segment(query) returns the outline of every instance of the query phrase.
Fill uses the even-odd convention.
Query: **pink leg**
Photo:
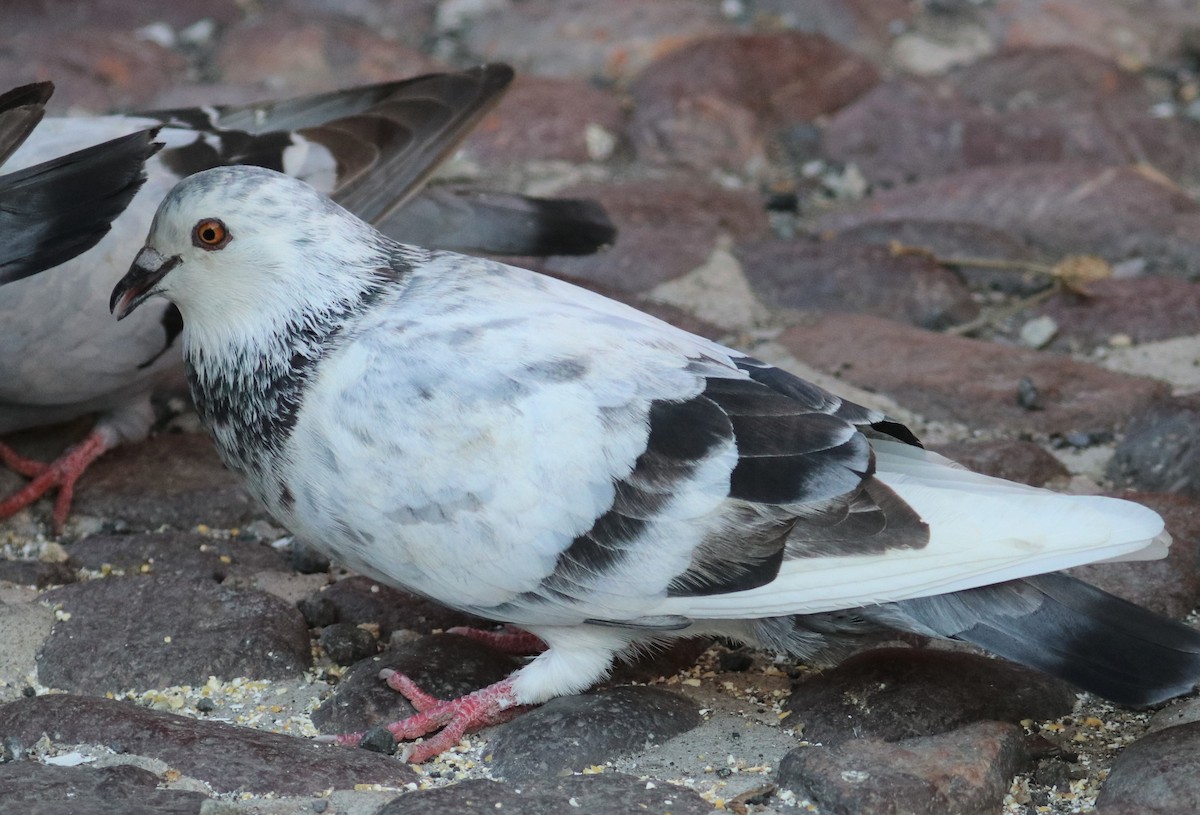
[[[503,630],[495,631],[463,626],[448,629],[447,633],[465,637],[489,646],[503,653],[518,656],[527,656],[539,654],[547,650],[546,644],[537,636],[513,626],[505,626]]]
[[[410,678],[398,672],[387,670],[380,672],[389,686],[407,698],[417,710],[416,714],[386,727],[399,740],[409,740],[422,737],[438,729],[436,735],[406,749],[404,760],[411,763],[422,763],[455,746],[466,732],[507,721],[526,708],[517,704],[511,680],[507,679],[454,700],[440,701],[421,690]],[[319,741],[331,742],[346,746],[356,746],[363,736],[362,732],[342,735],[317,737]]]
[[[44,472],[49,467],[45,463],[22,457],[6,445],[0,442],[0,464],[26,478],[33,478]]]
[[[94,460],[110,448],[110,444],[105,435],[94,430],[81,442],[68,450],[52,463],[44,465],[21,457],[6,448],[0,454],[4,464],[33,480],[22,489],[0,503],[0,519],[9,517],[21,509],[31,505],[52,488],[58,488],[52,519],[52,530],[55,535],[60,533],[68,515],[76,482]]]

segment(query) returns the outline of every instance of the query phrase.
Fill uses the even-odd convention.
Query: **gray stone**
[[[51,766],[32,761],[0,763],[0,799],[7,810],[28,815],[187,815],[200,812],[202,804],[207,798],[203,793],[189,791],[157,789],[160,779],[154,773],[129,765],[110,766],[101,768]]]
[[[493,775],[512,781],[524,781],[555,776],[612,760],[638,751],[696,727],[701,721],[696,704],[676,694],[656,688],[626,686],[575,696],[559,697],[523,715],[504,727],[489,745]]]
[[[377,753],[318,744],[312,741],[213,721],[202,721],[144,708],[136,704],[86,696],[49,695],[15,701],[0,707],[0,732],[29,747],[46,734],[54,745],[90,744],[119,745],[122,752],[159,759],[179,772],[208,783],[217,792],[274,793],[280,795],[312,795],[330,788],[347,789],[359,784],[404,785],[416,777],[406,765]]]
[[[577,812],[593,815],[628,815],[632,813],[669,813],[673,815],[710,815],[713,807],[693,791],[665,782],[649,782],[619,773],[606,772],[601,774],[572,776],[554,779],[543,778],[518,784],[508,784],[487,780],[469,780],[441,788],[408,793],[394,800],[378,811],[375,815],[426,815],[430,813],[479,813],[514,812],[520,815],[560,815]]]
[[[792,726],[803,726],[804,739],[832,746],[854,738],[870,737],[890,741],[940,734],[971,723],[990,720],[1014,722],[1057,718],[1072,711],[1077,691],[1058,679],[1008,662],[967,653],[913,648],[882,648],[861,653],[807,681],[797,684],[785,704]]]
[[[1200,722],[1191,722],[1155,732],[1126,747],[1117,757],[1096,801],[1096,811],[1102,815],[1126,815],[1133,812],[1142,815],[1177,815],[1200,812]]]
[[[1200,395],[1190,394],[1147,406],[1133,414],[1125,434],[1108,465],[1106,475],[1115,485],[1150,492],[1175,493],[1195,498],[1200,496]]]
[[[297,677],[311,662],[308,629],[299,611],[279,598],[256,590],[237,590],[209,581],[179,577],[109,577],[63,587],[46,593],[45,600],[61,605],[63,614],[38,657],[38,676],[45,686],[81,693],[101,693],[184,684],[201,685],[212,675],[227,679],[246,676],[263,679]]]
[[[1000,722],[980,722],[937,736],[907,739],[894,744],[876,739],[855,739],[830,747],[800,747],[783,758],[778,772],[779,784],[815,802],[827,815],[990,815],[1000,811],[1014,775],[1028,762],[1020,727]]]

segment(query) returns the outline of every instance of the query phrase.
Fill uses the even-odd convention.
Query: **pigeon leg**
[[[57,487],[58,491],[52,516],[52,530],[55,535],[60,534],[69,512],[76,482],[94,460],[112,447],[111,434],[98,429],[92,431],[83,441],[68,450],[54,462],[42,464],[18,456],[5,448],[9,455],[0,454],[3,463],[16,471],[33,479],[29,484],[0,503],[0,520],[9,517],[21,509],[31,505],[51,489]]]
[[[518,705],[510,678],[454,700],[441,701],[424,692],[405,674],[385,669],[380,675],[390,687],[405,696],[417,710],[416,714],[386,727],[399,740],[409,740],[422,737],[436,730],[436,735],[419,743],[406,748],[404,760],[410,763],[423,763],[458,744],[464,733],[507,721],[528,707]],[[318,738],[317,740],[355,747],[362,738],[362,732]]]
[[[26,478],[33,478],[43,473],[50,466],[45,463],[23,457],[18,454],[10,447],[0,442],[0,463],[6,468]]]
[[[488,630],[472,627],[460,626],[447,629],[447,633],[465,637],[488,646],[503,653],[516,656],[527,656],[539,654],[547,650],[547,646],[540,638],[533,634],[513,626],[506,626],[500,630]]]

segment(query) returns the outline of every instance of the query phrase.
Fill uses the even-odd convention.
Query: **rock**
[[[403,43],[386,37],[367,27],[352,23],[338,16],[309,13],[302,15],[283,9],[263,11],[225,33],[214,57],[215,68],[226,81],[243,85],[255,85],[274,95],[294,95],[331,90],[350,85],[392,80],[437,70],[439,66],[435,61]]]
[[[980,722],[937,736],[907,739],[894,744],[876,739],[855,739],[830,747],[801,747],[787,754],[780,764],[777,783],[816,803],[824,814],[846,815],[990,815],[1001,810],[1013,776],[1028,762],[1023,733],[1016,725],[998,722]]]
[[[333,605],[337,621],[356,625],[366,623],[378,625],[380,639],[386,641],[397,628],[426,634],[456,626],[491,627],[491,623],[386,585],[365,576],[355,575],[330,584],[318,595]]]
[[[74,513],[102,517],[136,530],[155,529],[165,524],[178,529],[190,529],[202,523],[217,528],[236,527],[268,515],[246,492],[239,477],[221,464],[209,437],[199,434],[158,434],[140,443],[123,445],[98,459],[80,479],[73,506]]]
[[[1001,429],[1010,432],[1068,433],[1077,430],[1116,429],[1132,416],[1168,395],[1164,383],[1110,372],[1055,354],[931,332],[864,315],[839,315],[823,317],[785,331],[778,340],[801,360],[867,390],[881,392],[930,419],[960,422],[972,427]],[[1029,410],[1017,403],[1022,378],[1028,378],[1036,393],[1041,410]]]
[[[526,713],[502,728],[489,745],[494,776],[516,782],[555,777],[640,751],[650,744],[659,744],[700,724],[701,719],[696,704],[676,694],[656,688],[626,686],[575,696],[558,697]]]
[[[958,67],[947,75],[944,82],[962,94],[970,103],[1001,111],[1053,108],[1061,111],[1112,105],[1116,100],[1139,106],[1149,106],[1154,100],[1140,74],[1124,69],[1114,60],[1078,46],[1061,45],[1052,47],[1016,48],[999,52],[970,64]]]
[[[464,44],[475,57],[489,61],[504,61],[513,65],[518,73],[565,78],[600,78],[610,82],[624,82],[657,58],[701,36],[710,35],[726,29],[718,7],[705,0],[609,0],[601,6],[588,0],[530,0],[499,8],[475,18],[463,33]]]
[[[831,313],[865,313],[935,330],[972,320],[980,311],[962,281],[925,253],[892,253],[888,248],[838,239],[813,243],[791,240],[771,239],[737,247],[735,253],[761,301],[768,306]]]
[[[1018,440],[969,440],[937,445],[932,445],[931,449],[975,471],[996,477],[1040,487],[1054,481],[1064,481],[1070,477],[1069,470],[1054,456],[1033,442]]]
[[[897,28],[909,26],[914,16],[914,9],[902,0],[808,0],[801,5],[789,0],[754,0],[752,9],[755,19],[764,23],[763,28],[779,27],[824,35],[830,39],[855,51],[878,60],[884,58]]]
[[[765,160],[765,139],[770,133],[841,108],[879,82],[878,70],[868,62],[823,36],[800,32],[726,35],[699,40],[678,49],[649,65],[629,86],[635,109],[628,129],[639,158],[653,164],[681,165],[707,173],[713,166],[736,172],[752,170]]]
[[[157,789],[160,778],[147,770],[128,765],[93,768],[83,766],[71,767],[46,765],[33,761],[0,763],[0,798],[8,808],[30,815],[48,815],[68,812],[74,815],[198,815],[207,796],[195,791]]]
[[[785,704],[794,727],[803,724],[804,739],[828,746],[863,737],[892,741],[944,733],[967,724],[989,720],[1016,722],[1026,719],[1053,719],[1071,712],[1077,691],[1063,681],[1008,662],[967,653],[925,649],[883,648],[861,653],[796,686]]]
[[[1114,335],[1125,334],[1137,344],[1200,333],[1200,283],[1155,276],[1122,279],[1104,279],[1088,284],[1086,297],[1063,292],[1037,309],[1043,315],[1051,318],[1058,324],[1058,335],[1053,347],[1065,350],[1090,351],[1099,346],[1106,346]]]
[[[34,668],[37,652],[51,632],[54,624],[54,613],[48,606],[36,601],[0,603],[0,702],[18,698],[36,683]],[[2,761],[4,734],[0,733],[0,761]]]
[[[1142,406],[1133,412],[1125,433],[1106,469],[1106,475],[1117,486],[1150,492],[1173,493],[1195,498],[1200,496],[1200,395],[1192,394]]]
[[[377,655],[356,663],[345,673],[336,689],[312,714],[313,724],[323,733],[357,732],[379,724],[385,725],[412,715],[415,711],[405,698],[387,686],[379,677],[381,669],[390,668],[407,674],[426,692],[440,699],[453,699],[499,681],[520,667],[520,661],[466,638],[453,635],[434,635],[392,647]]]
[[[648,683],[656,679],[671,676],[695,664],[697,660],[712,644],[708,638],[694,637],[683,639],[677,639],[666,644],[636,655],[631,660],[619,659],[614,663],[613,669],[603,684],[609,686],[616,684],[639,683]]]
[[[313,795],[331,788],[347,789],[359,784],[404,785],[417,776],[404,764],[377,753],[318,744],[312,741],[211,721],[203,721],[147,709],[135,704],[87,696],[49,695],[15,701],[0,707],[0,731],[31,747],[45,733],[55,745],[118,744],[125,753],[158,759],[176,771],[209,784],[216,793],[273,793],[277,795]]]
[[[580,80],[518,75],[496,108],[486,116],[465,143],[465,150],[483,163],[507,164],[537,160],[559,160],[578,164],[607,159],[609,156],[589,145],[589,131],[599,129],[615,142],[623,136],[626,118],[622,103],[610,92],[590,85]]]
[[[377,641],[368,630],[350,623],[335,623],[324,628],[319,637],[319,643],[331,661],[338,665],[349,665],[374,655],[377,650]]]
[[[188,532],[160,532],[128,535],[92,535],[73,544],[68,548],[72,561],[80,567],[95,571],[112,569],[130,576],[147,575],[205,578],[220,582],[230,578],[248,579],[256,572],[268,570],[284,571],[288,568],[285,557],[268,545],[234,539],[219,539]]]
[[[954,269],[974,289],[991,289],[1014,295],[1028,295],[1047,286],[1046,277],[1021,268],[1019,264],[1040,260],[1030,247],[1009,233],[983,224],[949,220],[898,220],[870,222],[836,233],[836,237],[850,242],[875,244],[894,249],[929,252],[941,263]],[[981,260],[987,263],[998,261],[1011,263],[1011,268],[997,269],[984,265],[972,265],[968,260]]]
[[[40,589],[75,582],[77,578],[76,571],[77,566],[72,562],[50,562],[35,560],[7,560],[0,560],[0,582],[36,587]]]
[[[579,184],[559,192],[563,195],[592,198],[604,206],[619,233],[615,244],[603,253],[582,257],[554,257],[538,265],[541,271],[572,281],[626,293],[644,293],[664,282],[682,277],[708,261],[722,235],[747,242],[765,234],[768,226],[762,201],[756,193],[728,189],[697,182],[634,181],[617,184]]]
[[[459,813],[476,813],[515,812],[521,815],[559,815],[576,811],[590,815],[625,815],[642,812],[678,815],[711,815],[712,806],[693,791],[665,782],[650,782],[617,772],[531,780],[520,784],[507,784],[484,779],[470,780],[439,788],[408,793],[397,798],[378,811],[375,815],[425,815],[432,812]]]
[[[110,577],[67,586],[45,593],[44,600],[60,605],[63,613],[37,659],[39,680],[46,686],[81,693],[98,693],[186,684],[203,685],[210,675],[226,679],[245,676],[262,679],[297,677],[312,662],[307,627],[298,610],[278,598],[256,590],[237,590],[208,581],[178,577],[145,577]]]
[[[1200,599],[1200,504],[1179,496],[1142,493],[1131,493],[1118,496],[1146,505],[1163,516],[1173,541],[1167,558],[1155,560],[1092,564],[1071,569],[1068,573],[1138,605],[1180,620],[1192,613]]]
[[[1192,722],[1155,732],[1125,747],[1116,759],[1096,801],[1096,812],[1100,815],[1124,815],[1137,812],[1141,815],[1173,815],[1200,811],[1200,723]]]
[[[1188,278],[1200,276],[1200,204],[1156,172],[1134,166],[1115,167],[1084,162],[1012,164],[974,168],[881,192],[848,209],[817,218],[814,229],[840,231],[869,222],[924,219],[968,221],[1003,229],[1057,257],[1072,253],[1099,255],[1113,263],[1133,258],[1145,259],[1148,273]]]

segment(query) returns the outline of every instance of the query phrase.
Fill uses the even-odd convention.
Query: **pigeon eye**
[[[232,237],[221,220],[212,218],[199,221],[193,229],[192,234],[192,241],[195,246],[208,251],[218,250],[227,245]]]

